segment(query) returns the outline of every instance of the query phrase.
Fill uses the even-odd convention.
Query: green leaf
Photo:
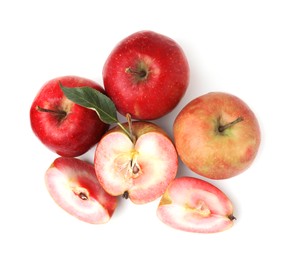
[[[66,97],[70,100],[79,105],[87,108],[96,111],[99,117],[103,122],[107,124],[118,123],[117,113],[116,108],[114,104],[110,98],[103,94],[99,91],[90,87],[77,87],[73,88],[65,87],[59,82],[60,86]]]

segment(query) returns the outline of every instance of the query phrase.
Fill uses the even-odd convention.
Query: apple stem
[[[129,128],[129,131],[131,139],[134,145],[135,145],[136,141],[136,138],[133,132],[132,123],[132,119],[130,114],[128,113],[127,112],[126,116]]]
[[[131,116],[132,115],[128,114],[126,116],[129,128],[128,130],[118,121],[116,121],[117,124],[124,132],[130,139],[135,146],[136,141],[136,138],[134,134],[133,135],[132,124]]]
[[[237,119],[225,125],[221,125],[218,127],[218,131],[221,132],[222,132],[228,128],[231,127],[236,124],[244,120],[243,117],[238,117]]]
[[[228,216],[228,217],[231,221],[236,220],[236,217],[232,215]]]
[[[59,117],[64,117],[68,114],[64,111],[62,110],[54,110],[43,108],[39,106],[36,106],[36,109],[41,112],[45,112],[55,114],[61,116]]]
[[[147,73],[145,70],[135,70],[129,67],[129,69],[128,67],[125,71],[128,73],[135,74],[139,76],[141,78],[142,78],[146,77]]]

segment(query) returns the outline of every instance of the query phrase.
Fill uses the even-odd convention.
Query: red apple
[[[30,111],[30,120],[32,129],[41,142],[53,151],[62,156],[75,157],[81,155],[86,152],[99,141],[102,136],[108,129],[108,125],[103,123],[99,118],[96,112],[78,105],[67,99],[64,95],[60,87],[60,83],[64,86],[72,88],[76,87],[89,86],[101,92],[104,92],[103,88],[95,82],[88,79],[75,76],[66,76],[53,79],[44,84],[33,101]]]
[[[254,114],[247,104],[236,96],[227,93],[217,92],[213,92],[201,96],[188,103],[181,111],[176,118],[174,124],[174,131],[175,145],[179,155],[182,160],[191,170],[200,175],[213,179],[223,179],[232,177],[244,171],[251,165],[257,154],[261,138],[259,124]]]
[[[117,198],[106,193],[99,183],[96,176],[93,165],[75,158],[60,157],[55,160],[46,173],[45,178],[47,188],[54,201],[62,208],[70,214],[83,221],[94,224],[101,224],[109,221],[117,205]]]
[[[181,47],[173,40],[163,35],[150,31],[139,31],[122,40],[113,50],[107,59],[103,69],[103,74],[104,86],[108,96],[113,100],[118,111],[125,116],[128,112],[135,119],[149,120],[159,118],[170,112],[179,102],[183,96],[187,88],[189,81],[189,66],[185,55]]]
[[[222,231],[228,229],[233,225],[233,221],[235,218],[233,215],[233,208],[232,204],[226,195],[220,190],[208,182],[198,179],[190,177],[180,177],[171,182],[161,199],[160,203],[157,210],[157,215],[162,222],[176,229],[190,232],[207,233],[213,233]]]
[[[178,165],[178,157],[174,145],[165,132],[158,126],[152,123],[146,122],[141,122],[137,121],[132,123],[132,135],[135,137],[132,141],[120,127],[116,127],[108,131],[98,144],[96,148],[94,161],[95,169],[98,179],[103,188],[110,194],[114,196],[122,195],[126,198],[129,197],[131,201],[137,204],[143,204],[154,200],[160,197],[164,192],[168,185],[176,176]],[[127,128],[127,124],[122,125]]]

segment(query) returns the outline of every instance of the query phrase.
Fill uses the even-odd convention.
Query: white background
[[[273,0],[267,1],[242,0],[238,1],[167,1],[123,1],[84,1],[30,1],[10,1],[0,2],[0,47],[1,121],[0,236],[0,259],[196,259],[260,259],[286,259],[285,246],[286,218],[285,158],[286,104],[283,90],[286,86],[286,41],[285,37],[286,9],[282,1]],[[143,29],[149,29],[171,37],[181,45],[188,58],[191,70],[191,80],[187,93],[174,111],[156,122],[172,136],[172,122],[182,107],[193,98],[211,91],[224,91],[237,95],[249,105],[257,116],[261,126],[262,142],[257,158],[251,167],[241,175],[224,181],[210,181],[225,192],[234,203],[237,220],[230,230],[215,234],[198,234],[179,231],[170,228],[159,221],[156,216],[156,210],[159,200],[145,205],[134,205],[129,201],[122,200],[109,223],[104,225],[92,225],[84,223],[69,215],[55,204],[47,192],[44,182],[45,171],[57,156],[42,145],[31,131],[29,117],[30,106],[37,92],[47,80],[64,75],[77,75],[92,79],[102,84],[102,68],[106,58],[117,42],[130,34]],[[198,176],[180,164],[179,175]],[[94,148],[80,158],[92,162]]]

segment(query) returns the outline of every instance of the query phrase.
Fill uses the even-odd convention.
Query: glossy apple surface
[[[81,77],[73,76],[63,76],[51,80],[45,83],[36,96],[30,108],[30,118],[31,126],[33,131],[43,144],[53,151],[62,156],[75,157],[81,155],[86,152],[99,141],[102,136],[108,129],[108,125],[103,123],[99,118],[95,111],[79,106],[66,98],[63,93],[60,87],[59,82],[64,86],[73,88],[76,87],[88,86],[100,91],[104,92],[103,88],[95,82]]]
[[[131,201],[137,204],[143,204],[154,200],[160,197],[164,192],[168,185],[176,176],[178,165],[178,157],[174,145],[165,132],[158,126],[152,123],[136,121],[132,123],[133,133],[136,138],[136,142],[134,144],[129,137],[118,127],[108,131],[98,144],[96,148],[94,161],[95,169],[98,179],[104,189],[113,196],[124,195],[125,198],[129,197]]]
[[[117,205],[117,198],[106,193],[99,183],[96,176],[93,165],[75,158],[59,157],[52,164],[46,172],[45,179],[47,188],[51,196],[58,205],[70,214],[83,221],[93,224],[102,224],[109,221]]]
[[[260,133],[260,128],[256,117],[247,104],[236,96],[227,93],[217,92],[211,92],[195,99],[188,103],[181,111],[176,118],[174,124],[174,134],[175,144],[179,155],[182,160],[193,172],[212,179],[224,179],[232,177],[245,171],[253,162],[259,149],[261,136]]]
[[[131,35],[124,39],[115,47],[106,60],[103,70],[104,87],[108,95],[113,101],[118,111],[125,116],[128,112],[135,119],[149,120],[159,118],[170,112],[179,102],[185,93],[189,82],[189,66],[185,55],[181,47],[175,41],[168,37],[151,31],[140,31]]]
[[[196,178],[188,177],[180,177],[173,180],[162,197],[157,210],[157,216],[162,222],[176,229],[189,232],[206,233],[213,233],[223,231],[228,229],[233,226],[233,221],[235,218],[233,215],[233,207],[231,202],[224,193],[213,185],[205,181]]]

